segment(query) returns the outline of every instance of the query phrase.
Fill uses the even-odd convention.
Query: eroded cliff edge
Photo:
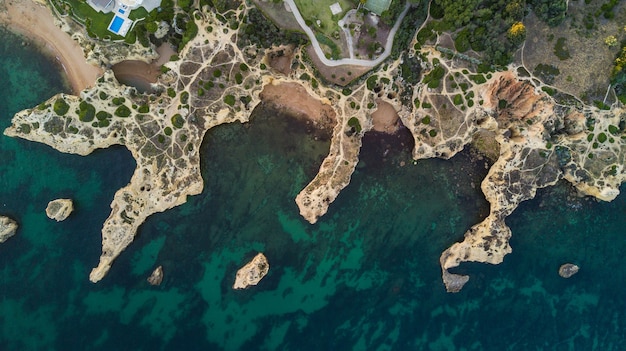
[[[328,105],[336,114],[329,154],[323,162],[317,175],[296,198],[302,217],[314,224],[349,182],[358,160],[362,136],[372,128],[371,115],[380,100],[392,104],[415,139],[414,158],[450,158],[469,144],[478,132],[499,144],[498,157],[482,184],[482,189],[491,206],[489,217],[466,232],[464,241],[452,245],[440,257],[444,282],[449,291],[459,291],[469,278],[448,271],[463,262],[474,261],[498,264],[511,249],[508,243],[511,233],[504,220],[523,201],[534,197],[536,190],[566,179],[584,193],[607,201],[617,197],[619,185],[624,181],[625,134],[626,112],[618,105],[607,111],[585,105],[574,97],[561,93],[551,96],[542,90],[542,84],[514,66],[503,72],[482,72],[473,61],[443,53],[435,46],[425,45],[374,69],[370,75],[346,88],[324,85],[317,79],[304,51],[296,48],[290,70],[280,72],[269,67],[266,50],[253,45],[237,45],[238,33],[227,21],[222,22],[212,11],[199,11],[195,17],[200,31],[180,54],[180,60],[167,63],[169,70],[156,85],[159,94],[141,94],[118,83],[108,70],[94,88],[83,91],[79,96],[59,95],[35,108],[18,113],[5,134],[45,143],[60,151],[86,155],[95,149],[117,144],[126,145],[137,162],[137,167],[128,185],[117,192],[111,206],[112,210],[102,229],[102,252],[99,265],[91,272],[90,279],[95,282],[103,278],[114,260],[132,241],[139,225],[150,215],[184,203],[187,196],[200,193],[203,185],[199,167],[199,147],[206,131],[218,124],[248,120],[252,109],[259,103],[261,90],[269,84],[299,84],[313,97]],[[224,15],[231,21],[242,21],[249,8],[243,6]],[[422,71],[409,78],[406,69]],[[90,58],[89,48],[97,44],[84,44]]]

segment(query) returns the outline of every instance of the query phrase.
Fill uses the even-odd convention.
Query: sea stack
[[[9,218],[4,216],[0,216],[0,243],[4,242],[9,238],[14,235],[18,227],[17,223],[13,220]]]
[[[561,265],[559,269],[559,275],[564,278],[569,278],[575,274],[579,271],[579,267],[577,265],[569,263],[568,263]]]
[[[73,203],[71,199],[55,199],[57,200],[50,201],[47,206],[46,211],[47,216],[51,219],[53,219],[59,222],[64,220],[72,213],[73,209]]]
[[[163,279],[163,271],[162,266],[158,266],[147,279],[148,283],[152,285],[152,286],[156,286],[160,285]]]
[[[244,289],[250,286],[257,285],[260,280],[268,273],[269,269],[269,264],[265,256],[261,253],[259,253],[248,263],[237,272],[235,282],[232,289]]]

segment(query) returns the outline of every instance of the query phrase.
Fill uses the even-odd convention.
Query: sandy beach
[[[5,25],[9,30],[23,35],[33,40],[57,59],[64,69],[74,93],[78,93],[88,87],[93,86],[96,80],[103,72],[101,68],[88,64],[85,59],[81,47],[55,24],[55,18],[50,9],[34,0],[0,0],[0,25]]]
[[[317,128],[332,130],[336,122],[336,116],[335,112],[330,105],[325,104],[308,94],[305,88],[297,83],[288,82],[290,83],[270,84],[266,85],[261,94],[261,98],[264,102],[269,103],[280,109],[292,114],[298,118],[310,119]]]

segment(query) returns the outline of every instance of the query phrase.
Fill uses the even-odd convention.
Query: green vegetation
[[[115,110],[114,114],[119,117],[126,117],[130,116],[131,112],[131,110],[125,105],[121,105]]]
[[[317,35],[316,33],[316,38],[318,41],[320,45],[322,45],[326,46],[330,49],[331,53],[329,58],[336,59],[340,59],[341,57],[341,52],[337,44],[327,37],[322,34],[318,33]]]
[[[21,124],[19,128],[20,131],[25,134],[29,134],[31,130],[31,126],[28,124]]]
[[[171,119],[172,126],[178,129],[182,128],[184,125],[185,120],[184,119],[180,114],[175,114]]]
[[[460,94],[456,94],[453,98],[453,103],[458,106],[463,104],[463,99],[461,95]]]
[[[79,120],[83,122],[91,122],[94,118],[96,113],[95,108],[94,106],[90,104],[85,101],[81,101],[79,105]]]
[[[570,58],[571,57],[569,52],[566,48],[566,38],[562,37],[559,37],[555,45],[554,50],[554,54],[561,60],[565,60]]]
[[[172,88],[171,87],[167,89],[167,94],[170,98],[174,98],[176,95],[176,91]]]
[[[68,111],[70,106],[66,103],[64,99],[60,98],[58,98],[55,102],[53,106],[54,111],[57,115],[61,116],[65,115]]]
[[[358,119],[359,118],[353,117],[352,117],[348,120],[347,124],[352,128],[353,128],[356,133],[360,133],[362,130],[362,128]]]
[[[138,108],[138,112],[143,113],[148,113],[150,110],[149,105],[145,104],[142,105]]]
[[[593,103],[596,107],[602,110],[610,110],[610,105],[607,104],[599,100],[594,100]]]
[[[601,6],[600,11],[601,11],[603,16],[607,19],[612,19],[614,18],[614,14],[613,10],[615,6],[619,4],[619,0],[610,0],[606,2]]]
[[[549,95],[552,96],[556,93],[556,90],[553,88],[547,86],[543,86],[541,89]]]
[[[510,1],[492,0],[433,0],[430,4],[430,15],[435,21],[423,28],[418,35],[418,42],[422,44],[427,40],[434,38],[434,32],[451,31],[456,32],[453,37],[456,50],[460,52],[464,52],[470,49],[482,53],[484,58],[488,63],[503,66],[510,62],[515,51],[524,41],[526,36],[526,29],[522,23],[527,7],[531,8],[539,17],[550,25],[557,25],[564,19],[566,7],[566,0],[514,0]]]
[[[626,104],[626,70],[623,69],[626,65],[626,41],[624,41],[621,46],[621,49],[619,53],[614,62],[614,66],[611,77],[611,82],[617,95],[619,100],[624,104]]]
[[[600,133],[597,138],[598,142],[602,143],[606,142],[607,138],[607,135],[604,133]]]
[[[427,125],[430,124],[431,120],[430,121],[430,116],[426,116],[422,118],[421,121],[422,123]]]
[[[548,84],[552,84],[556,76],[560,75],[560,70],[556,67],[551,65],[545,64],[538,64],[535,68],[533,72],[534,75],[539,78],[544,82]]]
[[[183,91],[180,96],[180,102],[184,105],[188,104],[189,94],[187,91]]]
[[[368,78],[366,81],[366,85],[368,90],[372,91],[376,88],[378,79],[379,78],[375,75],[373,75],[369,77]]]
[[[470,75],[468,78],[477,84],[483,84],[487,81],[483,74],[477,74],[475,75]]]
[[[314,31],[329,36],[333,36],[333,33],[341,30],[336,22],[342,18],[346,11],[357,7],[357,2],[348,0],[294,0],[299,10],[307,25]],[[342,13],[333,16],[329,8],[328,7],[338,1],[342,9]]]
[[[307,38],[303,33],[279,29],[272,21],[268,19],[255,7],[252,7],[248,12],[246,17],[239,26],[239,37],[238,44],[240,47],[252,44],[256,44],[261,47],[268,48],[274,45],[287,44],[294,44],[298,46],[308,42]],[[240,67],[241,71],[245,71],[249,68],[242,63],[245,69]]]
[[[223,100],[224,102],[225,103],[230,106],[234,106],[236,100],[234,96],[229,94],[229,95],[224,96]]]
[[[97,118],[100,122],[101,121],[112,118],[112,115],[109,113],[105,111],[98,111],[96,114],[96,120]]]
[[[424,84],[427,84],[428,87],[432,89],[439,87],[441,80],[445,74],[445,70],[442,66],[438,65],[437,64],[430,72],[424,76],[423,81]]]

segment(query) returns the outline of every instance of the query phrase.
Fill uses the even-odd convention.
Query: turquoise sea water
[[[120,256],[105,279],[96,285],[88,282],[88,275],[100,255],[100,229],[115,191],[129,181],[135,162],[124,148],[102,150],[86,157],[61,154],[44,145],[0,136],[0,214],[10,216],[21,223],[17,235],[0,246],[0,345],[2,350],[622,350],[626,348],[626,271],[622,258],[626,248],[626,196],[608,204],[577,197],[566,184],[540,191],[536,199],[523,204],[507,221],[513,231],[512,252],[501,265],[466,264],[459,269],[472,277],[461,293],[447,294],[440,280],[439,254],[487,214],[488,205],[479,191],[480,179],[487,173],[483,163],[472,161],[468,151],[450,160],[428,160],[412,165],[410,136],[366,135],[361,162],[350,184],[316,225],[310,225],[299,217],[294,195],[314,176],[330,145],[327,136],[310,134],[305,125],[261,106],[248,124],[224,125],[209,131],[202,147],[205,190],[182,206],[148,218],[135,242]],[[33,46],[20,47],[21,40],[2,31],[0,35],[0,81],[5,93],[0,96],[0,129],[8,127],[12,114],[67,89],[54,62],[37,53]],[[258,286],[242,291],[231,290],[236,270],[261,250],[269,258],[270,272]],[[74,198],[77,211],[59,224],[45,217],[46,202],[59,197]],[[567,261],[580,265],[582,270],[568,281],[557,276],[558,267]],[[161,286],[153,288],[144,280],[157,265],[164,266],[165,278]]]

